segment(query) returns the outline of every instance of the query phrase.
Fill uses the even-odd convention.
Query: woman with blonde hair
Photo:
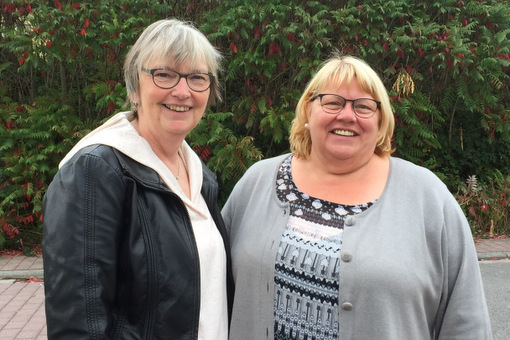
[[[334,55],[322,67],[308,84],[298,103],[290,135],[291,153],[259,162],[251,167],[237,184],[222,211],[231,241],[234,279],[236,286],[230,339],[477,339],[491,339],[491,330],[477,258],[469,226],[459,206],[444,184],[429,170],[391,156],[394,119],[388,95],[380,78],[364,61],[353,57]]]

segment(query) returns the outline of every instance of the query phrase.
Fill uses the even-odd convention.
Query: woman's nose
[[[181,77],[181,78],[177,84],[172,88],[173,92],[173,95],[180,97],[186,97],[190,95],[190,91],[191,91],[187,83],[187,81],[185,77]]]

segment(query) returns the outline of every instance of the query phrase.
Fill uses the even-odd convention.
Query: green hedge
[[[0,24],[0,247],[21,247],[26,249],[39,244],[41,233],[41,200],[61,158],[84,134],[115,112],[124,108],[125,92],[122,76],[122,64],[126,52],[144,27],[160,18],[173,17],[192,21],[224,55],[223,92],[224,101],[211,109],[188,141],[220,178],[222,203],[235,183],[249,166],[259,159],[287,152],[287,139],[294,108],[305,85],[319,65],[334,49],[363,58],[380,74],[391,96],[397,120],[395,135],[396,155],[430,168],[444,180],[463,206],[476,234],[489,232],[491,220],[496,232],[508,232],[506,201],[494,198],[509,191],[507,181],[510,171],[510,79],[510,7],[507,0],[429,1],[325,1],[267,0],[250,3],[244,0],[142,1],[127,0],[120,2],[97,0],[84,2],[19,0],[1,1]],[[475,174],[480,191],[469,191],[467,182]]]

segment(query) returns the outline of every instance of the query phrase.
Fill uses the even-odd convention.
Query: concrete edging
[[[31,277],[43,279],[43,269],[37,269],[29,270],[31,269],[27,270],[14,270],[0,271],[0,279],[25,279]]]
[[[505,259],[510,258],[510,252],[486,252],[482,253],[478,253],[478,260],[488,260],[501,259]]]

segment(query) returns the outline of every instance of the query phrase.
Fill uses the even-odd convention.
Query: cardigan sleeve
[[[445,217],[442,250],[446,254],[443,261],[446,272],[443,295],[436,321],[436,338],[441,339],[471,339],[475,340],[492,339],[492,333],[482,280],[471,231],[468,222],[459,206],[453,197],[445,204],[443,213]]]

